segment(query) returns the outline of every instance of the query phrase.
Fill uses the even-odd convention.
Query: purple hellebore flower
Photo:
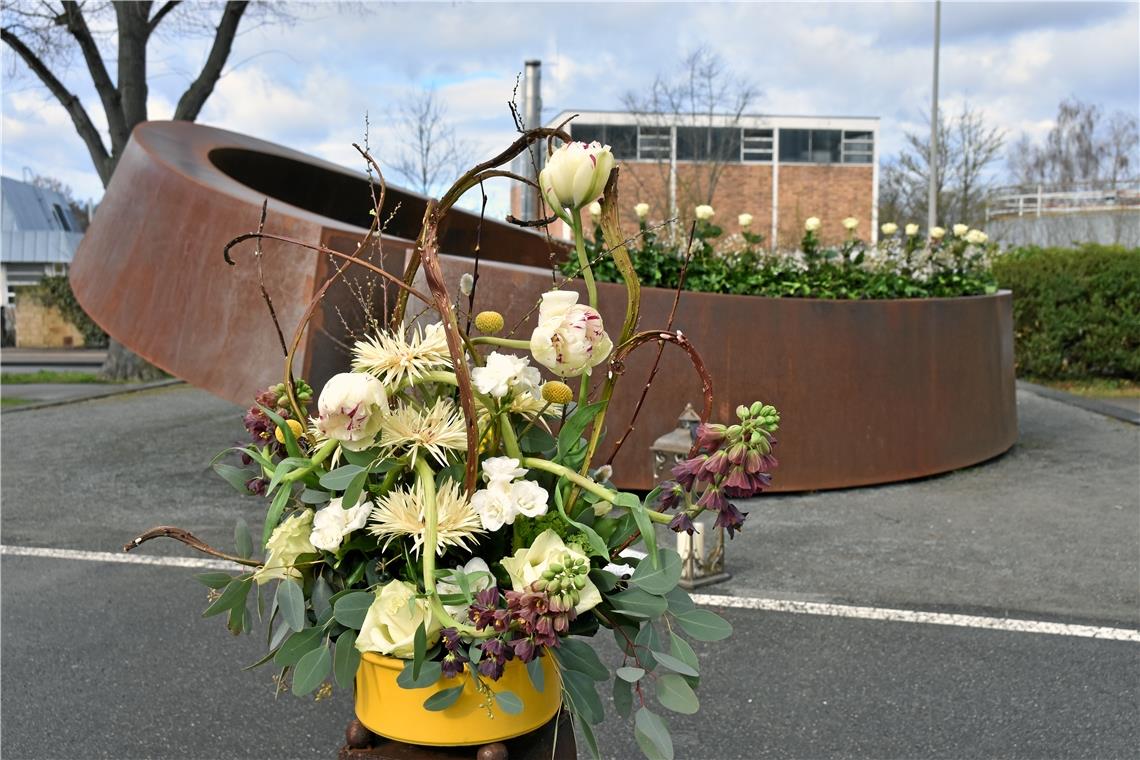
[[[683,531],[692,536],[695,532],[695,526],[690,516],[685,512],[679,512],[670,522],[668,527],[672,530],[679,533]]]

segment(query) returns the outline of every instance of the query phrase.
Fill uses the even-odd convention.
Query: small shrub
[[[78,303],[71,288],[69,279],[62,275],[46,276],[34,287],[30,289],[29,294],[45,306],[54,306],[82,333],[86,347],[106,347],[108,343],[108,336],[87,314]]]
[[[1140,379],[1140,249],[1090,244],[1075,248],[1027,248],[1014,250],[994,261],[993,272],[1000,286],[1013,291],[1017,367],[1019,374],[1047,379],[1102,377]]]

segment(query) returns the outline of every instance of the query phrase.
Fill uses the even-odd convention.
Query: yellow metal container
[[[497,681],[483,680],[495,691],[510,690],[522,700],[524,707],[520,714],[512,715],[501,710],[490,695],[480,695],[469,676],[441,679],[431,687],[416,689],[401,689],[396,680],[404,666],[404,661],[366,651],[362,656],[356,679],[355,711],[362,724],[376,734],[405,743],[435,746],[477,745],[508,739],[528,733],[544,725],[557,713],[561,703],[561,685],[557,667],[549,653],[541,658],[544,675],[544,688],[541,693],[535,690],[523,663],[516,659],[506,663],[503,676]],[[442,711],[428,711],[423,708],[423,702],[438,690],[465,683],[463,692],[454,704]]]

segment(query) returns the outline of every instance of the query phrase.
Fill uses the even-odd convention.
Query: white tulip
[[[589,373],[593,367],[605,361],[614,345],[605,331],[601,315],[594,309],[585,305],[577,304],[578,293],[570,291],[551,291],[543,294],[538,316],[538,325],[532,333],[530,344],[531,353],[538,362],[561,377],[574,377]]]
[[[956,237],[965,237],[969,229],[968,225],[960,223],[953,225],[952,229],[953,233]]]
[[[366,449],[373,444],[388,408],[384,386],[375,376],[361,372],[335,374],[323,388],[318,400],[317,428],[328,438],[338,440],[345,449],[355,451]]]
[[[715,212],[712,206],[705,204],[695,206],[694,212],[697,219],[703,221],[707,221],[713,218]]]
[[[563,145],[552,153],[539,175],[539,185],[546,201],[554,208],[580,209],[598,199],[605,187],[614,164],[614,159],[609,146],[603,146],[598,143],[571,142]]]
[[[753,222],[753,216],[748,213],[743,213],[738,216],[738,222],[739,226],[743,228],[747,228],[751,226]]]
[[[821,220],[817,217],[809,217],[805,222],[804,229],[808,232],[815,232],[819,230],[821,226]]]
[[[845,229],[849,231],[855,230],[858,226],[859,220],[854,217],[848,217],[842,220],[842,224]]]
[[[881,230],[884,235],[889,236],[894,235],[898,229],[898,225],[894,223],[886,223],[881,226]]]
[[[634,211],[638,219],[645,219],[649,213],[650,207],[648,203],[641,202],[634,206]]]
[[[929,234],[931,239],[935,240],[939,240],[943,238],[946,232],[944,228],[939,227],[935,227],[931,228]]]
[[[908,223],[905,227],[905,234],[908,236],[914,236],[918,234],[920,229],[918,224],[912,223]]]

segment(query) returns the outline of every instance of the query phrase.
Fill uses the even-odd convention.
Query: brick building
[[[840,221],[849,216],[859,219],[858,236],[874,241],[878,231],[878,117],[810,117],[757,115],[700,117],[596,111],[564,111],[547,123],[554,127],[577,113],[569,128],[575,139],[609,144],[621,168],[622,218],[633,224],[632,206],[640,201],[650,204],[650,223],[676,216],[687,224],[696,205],[708,203],[716,209],[716,222],[728,233],[738,232],[737,216],[743,212],[754,215],[752,231],[764,235],[768,246],[794,247],[802,235],[804,219],[813,216],[821,218],[823,241],[839,241],[847,235]]]

